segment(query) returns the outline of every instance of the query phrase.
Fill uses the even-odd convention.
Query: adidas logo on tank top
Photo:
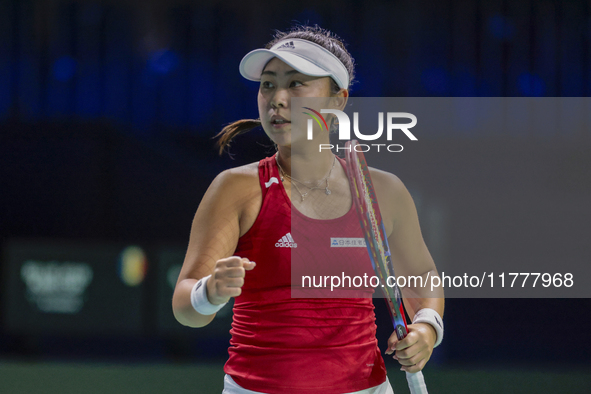
[[[279,247],[296,248],[297,246],[291,235],[291,233],[288,233],[285,235],[280,239],[276,242],[275,247]]]

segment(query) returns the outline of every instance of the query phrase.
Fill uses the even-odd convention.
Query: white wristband
[[[211,275],[209,275],[199,280],[193,287],[190,296],[192,307],[199,313],[203,315],[211,315],[217,312],[224,307],[227,303],[216,305],[211,304],[208,299],[206,286],[207,282]]]
[[[438,346],[442,341],[444,332],[444,328],[442,319],[438,312],[430,308],[423,308],[418,311],[415,315],[413,320],[413,324],[420,323],[427,323],[431,325],[435,329],[437,336],[434,348]]]

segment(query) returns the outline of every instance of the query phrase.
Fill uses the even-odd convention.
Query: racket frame
[[[358,144],[356,140],[348,141],[345,146],[346,161],[352,200],[355,206],[366,243],[372,266],[380,282],[381,287],[385,294],[385,298],[394,328],[399,340],[407,336],[408,330],[403,307],[401,292],[396,282],[389,245],[376,194],[368,167],[363,152],[354,149]],[[388,277],[394,280],[393,286],[388,285]]]

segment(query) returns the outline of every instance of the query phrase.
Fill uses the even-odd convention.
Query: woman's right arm
[[[207,297],[210,303],[216,305],[225,303],[232,297],[240,295],[246,271],[254,268],[254,263],[233,255],[241,232],[241,219],[252,204],[252,194],[261,191],[257,183],[253,183],[252,171],[235,169],[222,172],[214,180],[205,194],[198,208],[193,221],[188,249],[175,289],[172,302],[174,317],[183,325],[193,327],[202,327],[210,323],[216,315],[202,315],[195,310],[191,303],[191,291],[199,279],[212,275],[207,282]],[[257,185],[257,190],[253,190],[253,185]]]

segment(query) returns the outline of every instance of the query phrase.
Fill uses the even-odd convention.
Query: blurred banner
[[[218,313],[215,320],[206,327],[198,329],[185,327],[178,323],[173,316],[171,303],[174,290],[185,255],[185,247],[160,247],[153,255],[140,246],[111,243],[92,243],[68,241],[30,240],[15,240],[5,244],[4,253],[5,270],[3,290],[5,328],[7,332],[26,335],[49,334],[106,334],[153,333],[154,329],[163,336],[222,337],[228,337],[232,318],[232,301]],[[156,256],[155,260],[147,256]]]
[[[145,280],[148,266],[146,254],[142,248],[134,245],[126,246],[76,242],[36,241],[12,241],[5,245],[5,283],[3,290],[6,329],[10,332],[23,334],[82,333],[95,334],[139,332],[142,328],[144,317],[143,299],[146,288]]]

